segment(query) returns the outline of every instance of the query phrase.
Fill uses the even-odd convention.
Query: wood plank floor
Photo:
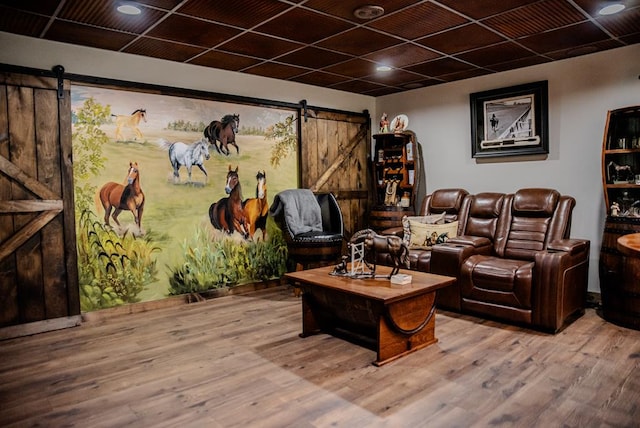
[[[640,422],[640,332],[616,326],[601,319],[593,309],[558,335],[550,335],[449,312],[439,312],[435,321],[438,343],[382,367],[373,367],[374,351],[324,334],[301,339],[301,302],[288,287],[276,287],[245,295],[234,295],[188,305],[111,317],[96,317],[78,327],[0,342],[0,426],[161,427],[574,427],[638,427]]]

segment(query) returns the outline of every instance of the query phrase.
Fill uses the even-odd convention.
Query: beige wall
[[[402,113],[409,115],[409,128],[415,131],[423,148],[426,166],[427,191],[445,187],[464,187],[471,192],[490,191],[510,192],[523,187],[551,187],[576,198],[572,236],[591,239],[590,291],[599,291],[598,270],[598,256],[605,214],[601,177],[601,148],[604,124],[607,110],[640,103],[640,44],[567,60],[405,92],[376,99],[344,92],[230,72],[41,40],[0,32],[0,63],[45,69],[61,63],[69,73],[192,89],[295,103],[305,98],[311,105],[350,111],[370,110],[374,125],[383,110],[391,116]],[[531,82],[549,80],[550,154],[546,160],[479,163],[471,158],[470,137],[469,93]]]
[[[522,187],[551,187],[576,198],[577,203],[573,217],[572,236],[589,239],[591,243],[589,290],[599,292],[598,261],[605,214],[601,175],[601,155],[603,134],[607,110],[640,104],[640,44],[557,62],[410,91],[405,93],[381,97],[376,100],[376,114],[385,110],[391,117],[402,112],[409,116],[409,128],[415,131],[423,148],[426,167],[427,192],[446,187],[463,187],[473,193],[484,191],[512,192]],[[471,158],[469,93],[533,82],[547,79],[549,83],[549,139],[550,153],[546,160],[481,163]]]
[[[0,63],[50,70],[54,65],[61,64],[68,73],[198,90],[285,102],[296,103],[305,98],[309,105],[325,107],[348,111],[361,112],[366,109],[372,111],[375,106],[375,98],[308,85],[283,81],[240,73],[214,69],[133,55],[48,41],[0,32]]]

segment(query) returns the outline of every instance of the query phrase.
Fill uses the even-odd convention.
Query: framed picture
[[[542,81],[470,94],[472,157],[481,158],[523,155],[548,154],[548,81]]]

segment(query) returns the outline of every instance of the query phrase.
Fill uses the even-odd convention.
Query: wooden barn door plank
[[[368,206],[369,177],[366,167],[370,149],[370,128],[368,116],[356,113],[324,111],[320,108],[313,107],[308,110],[307,122],[302,119],[301,130],[301,186],[316,192],[332,192],[338,200],[343,216],[346,237],[350,238],[351,234],[362,227]]]
[[[11,162],[28,177],[37,177],[37,157],[35,138],[34,93],[32,88],[24,87],[8,86],[8,101],[10,118],[9,123],[9,131],[11,158]],[[30,322],[45,319],[42,263],[41,246],[40,236],[33,235],[15,251],[16,257],[18,292],[18,302],[20,309],[20,322]],[[14,218],[14,233],[20,231],[38,215],[34,213],[15,213]],[[12,184],[12,198],[18,200],[33,199],[34,195],[15,180]]]
[[[19,315],[16,279],[16,267],[15,254],[9,257],[0,258],[0,309],[0,326],[8,324],[18,319]],[[8,111],[7,86],[0,84],[0,155],[4,158],[10,158],[8,120]],[[0,214],[0,242],[4,242],[12,236],[14,231],[13,216]],[[0,173],[0,200],[9,202],[12,198],[12,184],[10,179],[4,174]]]
[[[62,325],[76,325],[80,311],[77,273],[71,144],[70,82],[64,81],[64,98],[58,99],[57,79],[0,72],[0,178],[0,290],[0,326],[4,326],[1,337],[10,337],[35,331],[44,331]]]

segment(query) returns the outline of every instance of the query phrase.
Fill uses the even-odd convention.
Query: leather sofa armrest
[[[573,239],[564,239],[560,240],[557,240],[550,243],[546,249],[550,252],[566,252],[572,255],[584,251],[588,247],[589,241],[585,240]]]
[[[447,242],[447,244],[453,244],[457,245],[470,246],[476,248],[481,248],[487,246],[491,246],[491,242],[488,238],[484,237],[473,236],[467,235],[464,235],[451,238]]]
[[[537,252],[535,257],[534,278],[534,289],[532,305],[536,309],[533,313],[532,323],[535,327],[555,333],[561,329],[572,314],[584,312],[588,283],[588,276],[590,241],[586,240],[564,239],[556,241],[545,250]]]
[[[487,255],[491,253],[492,246],[489,239],[469,236],[452,238],[445,243],[436,245],[432,247],[431,262],[431,273],[439,274],[458,277],[462,263],[470,256],[476,254],[482,254]],[[459,240],[457,238],[466,238]]]

